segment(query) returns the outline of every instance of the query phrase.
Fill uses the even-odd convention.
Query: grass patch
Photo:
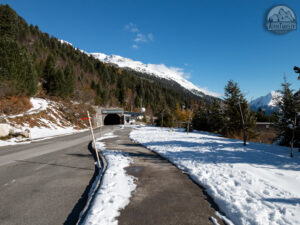
[[[10,96],[12,97],[1,98],[0,101],[0,113],[2,114],[9,115],[13,115],[25,112],[31,108],[32,106],[32,105],[29,98],[28,97],[18,96]]]

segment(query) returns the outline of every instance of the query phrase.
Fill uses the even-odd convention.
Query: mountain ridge
[[[220,96],[217,94],[198,87],[191,82],[187,80],[183,77],[183,73],[182,69],[174,67],[168,67],[163,64],[146,64],[140,61],[136,61],[129,58],[124,57],[117,55],[111,54],[113,55],[107,55],[103,53],[87,53],[91,55],[102,62],[106,63],[110,63],[116,65],[121,68],[129,68],[139,72],[145,73],[156,76],[156,77],[174,81],[184,88],[188,90],[194,94],[200,96],[198,97],[202,97],[205,95],[213,96],[214,97]]]
[[[191,82],[184,78],[184,73],[181,68],[173,67],[168,67],[163,64],[146,64],[140,61],[134,60],[129,58],[114,54],[106,55],[108,54],[98,52],[90,53],[75,47],[70,42],[60,39],[59,42],[70,45],[75,48],[84,53],[95,58],[104,63],[111,64],[120,68],[131,69],[137,72],[143,73],[155,76],[155,77],[175,82],[176,83],[193,94],[199,97],[211,96],[212,97],[219,97],[220,95],[216,93],[207,90],[203,88],[200,88]]]

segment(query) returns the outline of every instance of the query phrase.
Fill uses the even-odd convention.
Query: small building
[[[124,112],[124,125],[129,124],[134,124],[138,121],[136,120],[142,120],[144,115],[143,113],[135,112],[130,112],[126,111],[128,112]]]
[[[256,124],[257,128],[261,128],[262,129],[263,128],[268,129],[272,126],[274,126],[274,123],[268,122],[256,122]]]

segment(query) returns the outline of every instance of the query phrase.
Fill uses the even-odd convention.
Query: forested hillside
[[[20,95],[32,96],[36,95],[49,97],[54,96],[63,99],[69,99],[81,102],[89,102],[93,104],[105,106],[122,106],[129,110],[133,110],[138,108],[142,105],[154,113],[164,107],[175,109],[176,103],[189,105],[191,101],[198,101],[200,98],[188,92],[171,82],[149,76],[149,75],[126,69],[121,69],[115,66],[106,64],[64,42],[39,30],[38,26],[29,25],[12,9],[7,5],[0,5],[0,97]]]

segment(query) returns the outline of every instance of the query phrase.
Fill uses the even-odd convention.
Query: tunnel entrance
[[[109,114],[105,117],[104,121],[104,125],[117,125],[121,124],[121,117],[117,114]]]

